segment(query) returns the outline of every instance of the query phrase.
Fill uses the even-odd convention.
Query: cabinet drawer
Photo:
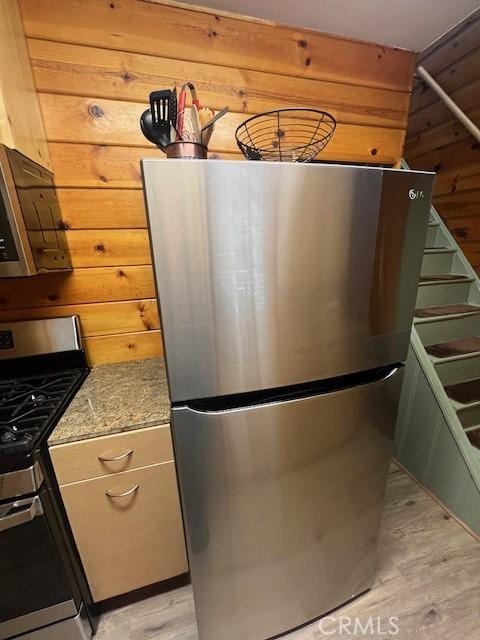
[[[94,438],[87,440],[50,447],[50,453],[58,482],[61,485],[115,473],[127,471],[136,468],[173,460],[173,453],[170,428],[169,424]]]
[[[174,463],[170,462],[76,483],[61,487],[61,493],[90,587],[95,601],[101,600],[184,573],[188,570]],[[126,497],[110,497],[106,494],[117,495],[131,491]]]

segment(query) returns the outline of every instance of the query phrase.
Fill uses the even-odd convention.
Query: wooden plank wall
[[[0,0],[0,139],[2,143],[21,152],[46,168],[51,169],[47,143],[45,137],[42,115],[35,87],[20,11],[17,3],[10,0]]]
[[[212,139],[213,157],[240,158],[233,136],[234,128],[249,114],[282,106],[301,105],[327,108],[339,121],[337,132],[324,154],[325,159],[392,164],[402,156],[414,61],[413,53],[334,37],[313,32],[143,0],[20,0],[36,85],[39,92],[55,176],[75,269],[71,275],[51,275],[23,281],[5,281],[1,284],[0,315],[2,319],[29,318],[72,313],[79,313],[91,363],[95,364],[158,355],[161,347],[138,161],[144,156],[163,156],[144,139],[137,124],[151,90],[193,80],[205,105],[217,109],[229,104],[232,112],[222,120]]]
[[[434,204],[475,269],[480,273],[480,145],[467,131],[428,87],[422,82],[417,82],[413,92],[405,153],[407,161],[414,168],[438,171],[434,193]],[[419,56],[419,61],[469,117],[480,127],[480,10]]]

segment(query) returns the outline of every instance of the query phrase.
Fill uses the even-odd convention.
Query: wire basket
[[[329,113],[315,109],[303,108],[285,108],[256,115],[248,119],[238,126],[235,133],[237,144],[245,157],[252,160],[277,161],[310,162],[328,144],[336,128],[336,121]]]

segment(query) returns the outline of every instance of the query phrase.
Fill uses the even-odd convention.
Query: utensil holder
[[[207,159],[207,154],[208,150],[206,146],[196,142],[179,141],[177,142],[173,142],[167,145],[165,150],[167,158],[186,159]]]

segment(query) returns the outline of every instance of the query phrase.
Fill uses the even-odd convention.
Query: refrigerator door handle
[[[357,372],[326,380],[321,380],[275,389],[264,390],[224,396],[213,398],[204,398],[174,405],[174,409],[185,408],[192,412],[201,414],[226,413],[237,411],[249,407],[258,407],[286,403],[298,400],[325,395],[348,390],[357,387],[366,387],[383,382],[394,376],[403,368],[403,364],[396,364],[369,371]]]
[[[382,380],[386,380],[391,377],[394,376],[401,367],[402,366],[395,366],[388,372],[387,372],[383,378],[380,379]]]

